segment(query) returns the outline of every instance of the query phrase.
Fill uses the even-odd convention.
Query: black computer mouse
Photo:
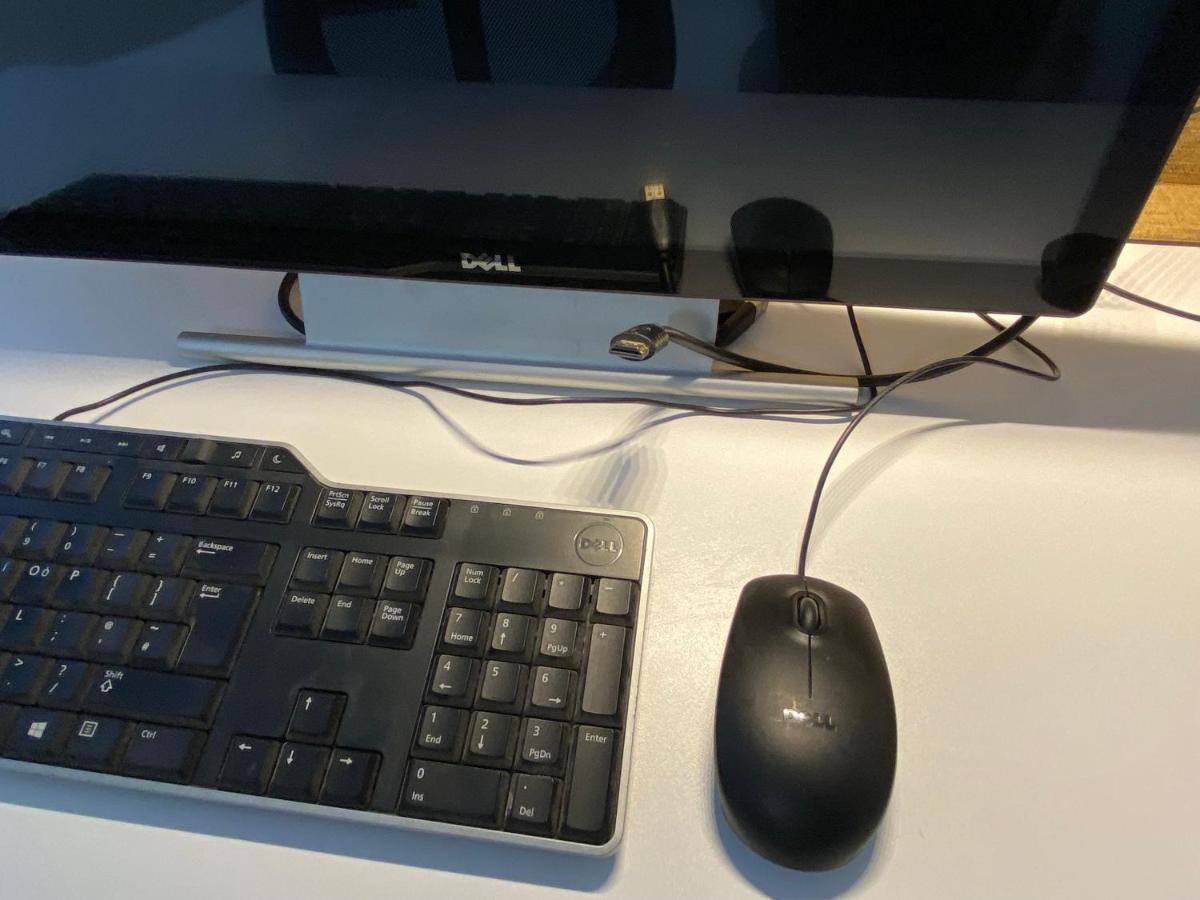
[[[749,298],[823,299],[829,295],[833,260],[833,231],[829,219],[816,208],[795,199],[778,197],[756,200],[741,207],[732,215],[730,224],[735,275],[743,296]]]
[[[885,812],[893,783],[897,750],[895,706],[884,656],[866,605],[849,591],[819,579],[792,575],[758,578],[744,588],[734,616],[721,669],[715,723],[716,768],[722,809],[732,829],[757,853],[783,866],[808,871],[830,870],[849,861],[871,837]]]

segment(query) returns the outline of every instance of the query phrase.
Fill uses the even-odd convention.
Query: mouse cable
[[[939,360],[913,370],[880,390],[845,427],[833,446],[821,470],[814,488],[802,536],[798,565],[798,574],[805,577],[810,545],[820,501],[832,469],[842,449],[861,422],[896,390],[909,384],[920,381],[932,373],[954,372],[975,364],[985,364],[1052,383],[1060,379],[1061,373],[1057,367],[1045,372],[1036,371],[994,358],[967,355]]]
[[[461,397],[469,400],[497,405],[517,407],[565,406],[645,406],[698,415],[731,418],[793,418],[799,416],[848,416],[864,408],[860,403],[829,401],[799,401],[784,407],[723,406],[630,395],[510,397],[482,392],[427,380],[392,379],[361,372],[265,363],[232,362],[206,365],[179,370],[141,381],[100,400],[71,408],[54,417],[54,421],[63,421],[113,404],[149,389],[180,380],[212,374],[233,373],[271,373],[326,378],[396,390],[421,389]]]
[[[1175,316],[1193,322],[1200,322],[1200,314],[1163,304],[1140,295],[1112,283],[1105,283],[1104,290],[1133,303],[1138,304],[1156,311]]]

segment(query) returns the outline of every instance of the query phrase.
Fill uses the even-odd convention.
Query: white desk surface
[[[835,472],[818,527],[810,571],[858,592],[872,611],[890,664],[899,716],[899,765],[890,810],[874,843],[845,869],[806,876],[763,863],[731,836],[714,802],[711,737],[716,680],[730,614],[747,580],[794,567],[803,509],[838,426],[684,418],[635,436],[618,450],[566,465],[533,461],[616,437],[657,415],[610,408],[514,410],[437,397],[432,402],[462,430],[457,434],[417,399],[361,386],[272,375],[221,377],[159,393],[112,411],[105,423],[285,441],[300,446],[325,476],[340,481],[637,510],[651,516],[658,529],[624,843],[614,858],[592,860],[165,798],[9,773],[0,776],[0,893],[6,897],[503,897],[590,891],[630,896],[1111,897],[1193,897],[1200,881],[1200,407],[1200,328],[1106,297],[1096,313],[1075,321],[1040,323],[1033,332],[1061,361],[1066,378],[1054,387],[984,369],[911,390],[858,432]],[[0,413],[44,418],[183,361],[173,348],[178,330],[285,331],[273,306],[277,275],[149,266],[6,259],[0,262]],[[985,332],[975,318],[863,312],[864,332],[879,367],[898,366],[964,349]],[[1127,286],[1200,310],[1200,251],[1129,247],[1114,278]],[[800,308],[773,313],[772,339],[786,333],[818,363],[848,367],[857,361],[840,313]],[[472,446],[463,435],[526,463],[503,462]]]

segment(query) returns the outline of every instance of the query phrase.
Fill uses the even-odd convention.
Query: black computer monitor
[[[519,0],[165,0],[155,3],[57,0],[0,5],[0,252],[147,260],[727,298],[826,299],[869,305],[1073,315],[1089,308],[1158,173],[1200,85],[1200,15],[1193,0],[927,0],[921,3],[782,0],[586,0],[556,4]]]

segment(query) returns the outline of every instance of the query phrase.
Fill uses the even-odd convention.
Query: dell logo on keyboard
[[[621,555],[623,548],[621,533],[611,524],[600,522],[584,527],[576,536],[575,541],[576,553],[583,562],[593,566],[607,566],[615,562]]]
[[[512,256],[503,257],[499,254],[492,255],[488,254],[478,255],[464,252],[460,254],[462,270],[480,270],[486,272],[501,272],[514,274],[522,272],[522,267],[518,265]]]

